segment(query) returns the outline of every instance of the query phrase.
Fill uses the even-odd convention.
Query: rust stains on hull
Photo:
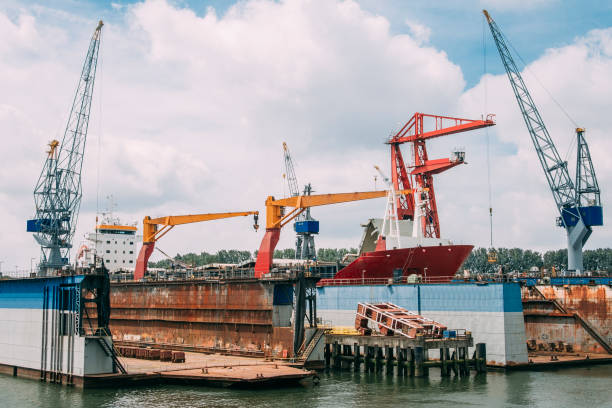
[[[228,350],[260,351],[267,355],[279,355],[292,350],[292,330],[288,323],[288,319],[273,324],[275,316],[283,307],[285,316],[287,305],[276,305],[274,300],[275,284],[263,281],[216,281],[191,280],[181,281],[112,283],[110,296],[111,306],[110,327],[116,340],[199,347]]]
[[[568,347],[573,351],[593,353],[610,353],[612,342],[612,289],[606,285],[540,285],[532,287],[522,287],[522,295],[526,336],[532,348],[542,351],[567,351]]]

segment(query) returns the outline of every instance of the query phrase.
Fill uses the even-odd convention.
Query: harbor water
[[[0,375],[1,407],[150,407],[353,407],[409,406],[450,407],[466,406],[481,407],[612,407],[612,365],[542,371],[490,372],[484,375],[472,375],[468,378],[440,378],[433,369],[430,378],[404,378],[374,374],[343,372],[322,372],[319,386],[310,385],[279,389],[261,390],[241,390],[184,386],[146,386],[112,389],[91,389],[85,390]]]

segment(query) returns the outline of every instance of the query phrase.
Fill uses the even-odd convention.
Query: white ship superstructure
[[[94,253],[102,261],[110,272],[115,272],[120,270],[127,271],[133,271],[136,263],[138,238],[136,223],[129,225],[120,222],[118,218],[112,216],[112,214],[105,214],[101,223],[96,226],[95,231],[85,235],[86,242],[80,248],[77,256],[78,262],[84,265],[91,265],[94,261]]]

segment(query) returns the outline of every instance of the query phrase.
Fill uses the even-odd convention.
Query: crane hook
[[[254,223],[253,228],[254,226],[255,231],[257,231],[259,227],[258,222],[258,213],[255,213],[254,216]]]

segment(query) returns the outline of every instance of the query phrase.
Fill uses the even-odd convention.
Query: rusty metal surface
[[[419,335],[429,338],[442,338],[443,332],[447,327],[441,324],[388,302],[382,303],[358,303],[355,324],[355,329],[359,331],[362,335],[367,335],[371,334],[372,330],[369,323],[373,323],[373,326],[381,333],[386,336],[391,336],[395,334],[410,338],[414,338]]]
[[[274,284],[260,281],[236,282],[214,282],[193,280],[178,282],[114,283],[111,286],[111,309],[110,328],[116,340],[148,342],[159,344],[187,345],[228,350],[261,350],[267,355],[277,355],[292,348],[292,328],[273,327],[273,302]]]
[[[610,344],[612,340],[612,289],[606,285],[569,285],[561,286],[541,285],[533,288],[527,287],[522,287],[522,293],[526,335],[527,339],[536,342],[540,348],[549,348],[551,343],[561,342],[570,345],[576,351],[592,353],[607,353],[603,345],[585,326],[581,319],[602,338]]]

